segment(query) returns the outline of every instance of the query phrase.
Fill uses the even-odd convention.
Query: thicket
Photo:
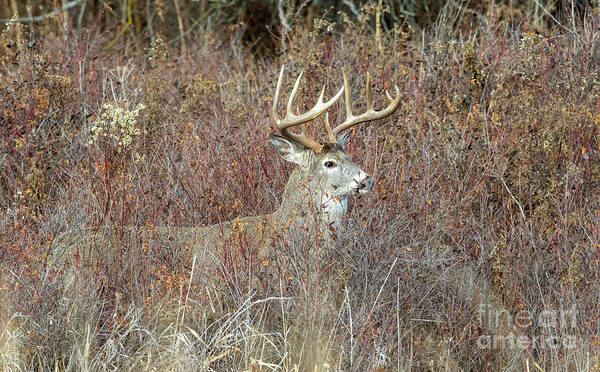
[[[57,12],[34,22],[6,22],[0,37],[0,365],[3,370],[155,369],[164,370],[324,370],[491,369],[593,370],[599,368],[600,248],[600,57],[597,2],[355,2],[350,10],[348,2],[74,1],[54,4],[3,0],[5,17],[34,17]],[[237,216],[271,213],[276,207],[290,170],[264,141],[273,128],[269,107],[281,64],[293,76],[306,69],[300,105],[310,106],[324,84],[328,98],[340,87],[342,66],[352,79],[357,113],[363,105],[365,73],[372,73],[378,102],[385,101],[383,91],[398,84],[404,101],[393,117],[357,128],[348,148],[358,163],[375,177],[378,186],[372,195],[351,201],[348,234],[335,246],[323,252],[317,287],[306,277],[289,277],[291,293],[258,296],[245,280],[243,262],[230,262],[223,277],[230,285],[218,294],[191,285],[191,265],[178,241],[150,234],[126,234],[127,227],[198,226],[229,220]],[[73,268],[54,264],[55,242],[62,233],[109,230],[110,239],[92,245],[72,243]],[[470,288],[489,285],[490,294],[512,324],[491,331]],[[504,358],[507,344],[481,344],[493,336],[526,338],[517,361]],[[267,17],[260,32],[252,29],[253,4],[263,4]],[[340,119],[345,111],[341,104],[332,109],[332,120]],[[554,321],[541,321],[544,314],[560,314]],[[320,133],[321,123],[313,123],[308,132]],[[516,322],[518,315],[528,314],[530,321]]]

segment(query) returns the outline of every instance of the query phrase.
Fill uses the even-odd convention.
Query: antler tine
[[[362,115],[354,116],[352,112],[351,90],[348,83],[345,71],[343,69],[343,73],[345,92],[346,120],[332,131],[333,135],[337,137],[342,132],[360,123],[386,117],[396,110],[400,103],[400,89],[395,84],[395,97],[393,100],[388,91],[385,92],[390,104],[385,108],[377,112],[374,108],[370,75],[367,71],[366,82],[366,90],[367,110]]]
[[[329,113],[327,112],[325,112],[325,117],[324,122],[328,136],[328,138],[331,143],[335,143],[336,142],[336,138],[334,134],[333,133],[332,128],[329,121]]]
[[[303,134],[297,134],[289,131],[288,128],[302,124],[316,118],[332,106],[339,98],[344,90],[343,86],[336,95],[326,102],[323,101],[325,87],[323,87],[316,103],[312,109],[302,114],[294,114],[293,104],[296,97],[303,72],[297,78],[287,103],[286,112],[285,117],[281,120],[277,113],[277,106],[282,80],[284,70],[284,66],[282,66],[274,98],[273,99],[272,116],[275,123],[282,135],[318,152],[322,149],[323,145],[317,142]]]
[[[302,70],[299,75],[295,82],[294,86],[291,93],[287,103],[286,112],[286,113],[290,113],[293,115],[292,105],[294,100],[295,100],[299,86],[304,70]]]
[[[345,69],[342,68],[343,79],[344,81],[345,95],[345,99],[346,117],[348,118],[353,117],[352,111],[351,94],[351,90],[349,86]]]
[[[277,84],[275,93],[272,104],[272,117],[274,121],[277,125],[281,121],[278,115],[277,110],[278,99],[282,82],[283,75],[284,71],[284,65],[282,65]]]

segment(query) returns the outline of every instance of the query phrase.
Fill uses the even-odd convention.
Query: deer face
[[[341,216],[346,209],[347,196],[351,194],[362,194],[372,190],[374,183],[373,179],[356,165],[344,150],[349,136],[348,129],[361,123],[386,117],[396,110],[400,103],[400,90],[395,86],[396,95],[394,99],[386,92],[390,104],[381,110],[375,110],[370,78],[368,72],[366,78],[366,112],[356,116],[352,112],[351,90],[346,75],[343,71],[344,86],[328,101],[323,100],[325,88],[322,89],[315,105],[305,113],[297,113],[294,104],[302,74],[298,76],[287,102],[286,114],[282,119],[278,113],[278,98],[281,90],[284,71],[284,66],[282,66],[272,104],[272,118],[281,135],[270,135],[270,142],[282,158],[298,165],[288,182],[284,196],[293,197],[299,186],[307,186],[310,199],[321,203],[322,208],[335,218]],[[324,113],[324,121],[329,141],[322,144],[301,133],[293,132],[289,129],[315,119]],[[327,111],[341,96],[345,92],[344,98],[346,119],[333,129],[330,124]]]
[[[320,191],[325,198],[337,198],[344,199],[351,194],[363,194],[373,189],[374,180],[357,165],[353,161],[350,155],[345,152],[348,135],[341,136],[336,143],[326,143],[319,153],[294,141],[274,134],[269,137],[271,143],[282,158],[296,164],[303,174],[317,184]]]

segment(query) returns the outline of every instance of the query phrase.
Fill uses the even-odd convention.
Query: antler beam
[[[299,143],[318,152],[322,151],[323,145],[310,138],[304,134],[291,132],[290,128],[310,121],[325,113],[325,124],[330,142],[336,142],[336,137],[342,132],[360,123],[383,118],[389,115],[395,111],[399,105],[401,96],[398,86],[394,85],[395,95],[393,99],[386,90],[386,96],[390,103],[386,108],[378,111],[374,109],[373,96],[372,91],[370,74],[367,71],[366,82],[366,94],[367,108],[366,112],[357,116],[353,115],[352,110],[351,89],[345,71],[343,70],[344,86],[338,91],[336,95],[326,102],[323,101],[325,87],[323,87],[316,103],[310,110],[302,114],[295,114],[293,105],[297,95],[299,86],[303,74],[303,70],[296,80],[294,86],[287,102],[285,118],[281,119],[277,112],[278,99],[281,88],[285,66],[282,66],[279,76],[272,107],[272,117],[277,127],[283,136]],[[344,93],[346,113],[346,120],[341,124],[332,130],[329,121],[327,110],[341,97],[342,93]]]
[[[303,71],[299,75],[295,83],[291,94],[288,99],[285,116],[282,120],[277,113],[277,105],[283,78],[283,75],[285,66],[282,66],[273,100],[272,113],[273,120],[283,136],[302,144],[307,147],[319,153],[324,146],[301,133],[297,134],[289,131],[289,128],[311,121],[319,116],[333,105],[340,97],[344,90],[344,87],[340,88],[337,94],[327,102],[323,101],[325,87],[322,89],[317,102],[312,109],[302,114],[294,114],[293,104],[297,94]]]

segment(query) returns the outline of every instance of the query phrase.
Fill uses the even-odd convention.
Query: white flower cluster
[[[89,144],[99,140],[114,147],[119,153],[127,149],[131,146],[134,136],[140,136],[140,129],[136,128],[137,118],[141,110],[145,108],[144,104],[139,103],[134,110],[130,111],[114,105],[107,103],[102,106],[103,110],[99,120],[98,119],[91,129],[93,138]]]

